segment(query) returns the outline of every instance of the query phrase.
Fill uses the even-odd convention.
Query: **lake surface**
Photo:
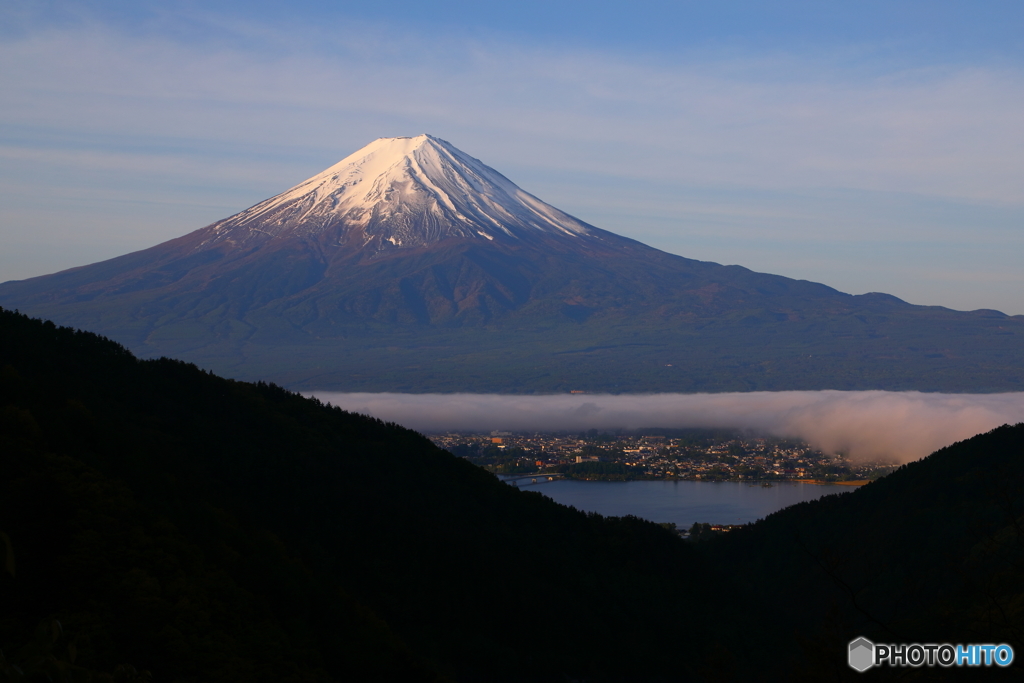
[[[560,503],[607,516],[635,515],[655,522],[674,522],[679,528],[688,529],[695,522],[718,524],[741,524],[755,521],[787,506],[833,494],[850,492],[857,487],[837,485],[821,485],[798,483],[776,483],[771,487],[735,482],[655,481],[606,482],[559,480],[532,485],[527,480],[518,482],[522,489],[541,493]]]

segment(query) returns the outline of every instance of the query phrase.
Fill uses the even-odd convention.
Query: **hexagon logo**
[[[859,637],[849,643],[848,660],[849,666],[859,672],[865,671],[873,666],[874,652],[874,644],[865,638]]]

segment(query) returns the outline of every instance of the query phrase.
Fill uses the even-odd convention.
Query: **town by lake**
[[[672,523],[684,531],[694,524],[735,525],[751,523],[785,507],[825,496],[844,493],[893,469],[892,463],[851,462],[841,453],[824,453],[799,440],[752,435],[726,429],[685,429],[608,433],[597,432],[552,434],[497,432],[486,434],[451,433],[429,437],[438,445],[490,471],[512,485],[539,492],[560,503],[608,516],[632,515],[660,523]]]

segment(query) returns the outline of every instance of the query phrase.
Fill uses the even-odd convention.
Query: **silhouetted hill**
[[[271,385],[227,381],[175,360],[142,361],[103,338],[4,311],[0,315],[0,405],[3,417],[0,481],[0,521],[18,558],[17,578],[0,577],[0,648],[10,655],[41,620],[59,619],[69,637],[78,637],[78,663],[106,672],[122,661],[154,672],[157,680],[430,680],[442,675],[464,680],[547,680],[560,671],[600,678],[672,670],[678,615],[694,609],[671,593],[674,585],[696,571],[691,548],[652,522],[587,515],[515,489],[404,428],[322,405]]]
[[[76,663],[78,681],[127,663],[153,672],[154,681],[491,681],[854,680],[845,660],[846,643],[861,634],[878,642],[1007,642],[1023,653],[1024,613],[1024,424],[1001,428],[940,451],[853,492],[795,506],[720,538],[688,545],[649,521],[588,515],[511,487],[399,426],[345,412],[270,385],[225,380],[176,360],[139,360],[110,340],[0,310],[0,529],[10,540],[16,563],[0,566],[0,673],[12,678],[7,662],[38,673]],[[871,676],[954,680],[977,675],[977,670],[875,670]]]
[[[877,643],[1007,643],[1024,653],[1024,424],[1006,426],[942,449],[871,484],[847,494],[829,496],[781,510],[761,522],[702,546],[711,564],[725,572],[724,580],[742,590],[754,629],[760,636],[747,643],[765,660],[780,663],[773,653],[800,650],[802,658],[782,657],[794,680],[861,680],[846,665],[837,648],[862,635]],[[914,676],[907,670],[890,670],[894,677],[927,680],[975,680],[979,672],[925,667]],[[1019,660],[1012,671],[1017,678],[1024,674]]]

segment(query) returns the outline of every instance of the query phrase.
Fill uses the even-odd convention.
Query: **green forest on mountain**
[[[859,675],[846,666],[846,643],[860,635],[879,642],[1007,642],[1024,656],[1024,425],[1007,426],[940,451],[854,492],[795,506],[722,537],[690,544],[652,522],[584,513],[507,485],[409,429],[338,409],[267,384],[226,380],[174,359],[140,360],[106,338],[0,310],[0,680],[305,681],[577,681],[854,680]],[[877,678],[969,679],[977,670],[923,669],[873,671]],[[1023,670],[1016,664],[1001,674],[1012,678]]]

